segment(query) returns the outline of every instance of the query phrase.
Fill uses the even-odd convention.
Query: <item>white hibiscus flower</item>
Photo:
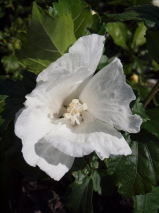
[[[132,153],[129,146],[121,134],[116,130],[123,130],[128,132],[135,133],[139,131],[142,120],[138,115],[132,115],[129,105],[131,101],[136,98],[130,86],[125,82],[125,78],[120,60],[116,59],[93,76],[102,54],[105,37],[94,34],[82,37],[69,49],[69,53],[64,54],[61,58],[51,64],[38,75],[36,88],[26,98],[25,107],[18,112],[15,127],[15,132],[18,137],[22,139],[23,146],[22,150],[24,158],[29,165],[33,166],[37,165],[51,177],[59,181],[63,176],[71,167],[75,157],[81,157],[95,151],[100,159],[108,158],[110,154],[119,155],[128,155]]]

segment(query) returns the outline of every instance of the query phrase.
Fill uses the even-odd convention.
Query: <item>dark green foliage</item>
[[[142,103],[140,103],[140,99],[138,98],[135,102],[132,109],[133,114],[137,114],[142,118],[143,122],[147,122],[145,121],[149,120],[149,117],[146,113]]]
[[[60,14],[67,13],[65,14],[70,13],[74,24],[74,31],[76,39],[77,39],[82,36],[89,34],[90,34],[90,29],[95,32],[97,32],[99,28],[99,24],[100,18],[97,14],[93,15],[92,16],[92,12],[91,8],[86,2],[78,0],[74,1],[75,0],[61,0],[57,3],[54,3],[53,5],[53,9],[51,10],[51,14],[62,15]]]
[[[108,175],[107,170],[103,169],[97,169],[99,170],[95,170],[92,177],[93,183],[93,189],[96,193],[97,191],[99,195],[105,195],[109,196],[111,195],[113,191],[115,186],[114,187],[113,179]]]
[[[0,129],[1,131],[6,129],[8,125],[9,122],[13,119],[15,119],[15,115],[18,111],[20,109],[25,106],[23,104],[25,101],[25,96],[33,90],[35,86],[35,76],[34,74],[29,72],[25,72],[22,80],[19,80],[15,81],[10,79],[2,80],[1,79],[0,86],[1,94],[7,96],[7,97],[5,100],[5,106],[3,103],[3,108],[4,108],[3,112],[1,113],[2,119],[5,121],[1,124]]]
[[[106,162],[108,169],[108,174],[112,175],[117,186],[118,186],[119,192],[125,197],[130,197],[136,194],[144,194],[151,191],[152,187],[159,185],[159,141],[151,134],[143,130],[139,133],[134,135],[127,136],[126,139],[130,146],[132,150],[132,154],[128,156],[113,156],[109,158]]]
[[[145,4],[147,5],[142,5],[138,7],[133,7],[132,10],[136,12],[140,18],[144,19],[146,27],[152,30],[159,30],[159,7],[157,7],[151,4]]]
[[[147,115],[149,116],[150,120],[149,120],[145,123],[143,123],[142,127],[154,135],[159,139],[159,107],[157,107],[146,111]]]
[[[158,40],[159,36],[159,30],[157,31],[153,31],[149,29],[146,32],[146,38],[147,48],[149,52],[149,53],[154,60],[159,64],[159,56],[158,58],[159,50]]]
[[[84,183],[79,185],[80,184],[75,183],[75,182],[71,184],[68,188],[66,196],[67,201],[68,201],[66,205],[72,213],[80,213],[78,212],[85,213],[93,213],[92,203],[92,199],[93,187],[92,179],[88,178],[87,178]]]
[[[87,4],[83,4],[79,1],[75,2],[62,0],[55,4],[53,8],[49,7],[49,13],[46,11],[44,11],[36,4],[33,5],[32,16],[30,24],[26,35],[25,33],[21,34],[21,38],[22,44],[21,50],[17,51],[17,56],[21,64],[26,68],[36,74],[40,73],[44,69],[52,62],[54,61],[64,54],[71,45],[75,42],[78,37],[89,34],[88,28],[95,30],[97,30],[97,26],[99,23],[99,17],[96,15],[92,16],[90,8]]]
[[[138,195],[134,197],[134,201],[135,201],[133,208],[134,206],[134,213],[148,213],[152,212],[154,213],[158,213],[159,208],[159,204],[158,200],[159,196],[159,187],[155,187],[157,188],[153,188],[151,192],[147,194],[143,195]]]
[[[54,61],[62,55],[63,55],[70,45],[74,43],[76,39],[75,38],[73,30],[73,22],[70,13],[59,15],[54,19],[48,12],[44,11],[36,4],[34,4],[32,12],[32,17],[30,25],[26,34],[21,35],[22,45],[21,50],[17,51],[17,56],[23,66],[29,70],[37,74],[47,67],[50,63]]]

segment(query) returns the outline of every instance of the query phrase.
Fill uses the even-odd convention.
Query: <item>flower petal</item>
[[[26,162],[30,165],[35,167],[37,164],[40,168],[40,169],[47,173],[50,177],[56,180],[60,180],[64,175],[71,167],[73,163],[74,159],[73,157],[66,155],[57,149],[53,147],[43,139],[40,139],[36,144],[36,142],[32,140],[32,144],[28,142],[30,141],[26,139],[22,149],[23,156]]]
[[[110,154],[122,154],[126,155],[131,154],[131,150],[123,137],[119,132],[109,125],[103,122],[97,120],[89,124],[82,122],[81,125],[72,126],[68,124],[64,124],[53,130],[46,136],[45,135],[45,140],[47,141],[62,152],[68,155],[70,155],[74,157],[81,157],[85,155],[89,154],[95,150],[100,157],[101,159],[109,157]]]
[[[86,78],[92,74],[94,73],[101,57],[104,45],[105,38],[102,36],[95,34],[91,34],[93,35],[84,36],[78,39],[69,49],[69,53],[64,54],[64,55],[54,62],[52,63],[44,70],[38,75],[37,82],[42,81],[50,81],[50,78],[55,79],[60,75],[61,76],[62,76],[62,72],[60,71],[59,73],[59,68],[63,70],[63,69],[67,70],[71,74],[80,72],[81,70],[85,71]]]
[[[100,131],[94,136],[92,141],[90,142],[97,154],[100,159],[102,160],[105,158],[109,158],[110,155],[130,155],[132,152],[128,144],[125,140],[123,136],[114,128],[110,125],[100,121],[95,121],[97,122],[96,125],[98,129],[96,130]]]
[[[122,65],[119,59],[116,58],[115,60],[105,67],[94,76],[88,83],[82,92],[79,99],[83,102],[87,103],[88,111],[96,118],[112,125],[117,129],[127,131],[133,133],[139,132],[142,119],[137,115],[132,115],[132,113],[129,106],[130,102],[136,98],[131,87],[125,82],[125,77],[123,73]]]
[[[74,159],[74,157],[69,156],[61,152],[57,149],[53,147],[53,146],[43,139],[41,139],[35,145],[35,151],[36,153],[40,158],[37,163],[37,165],[51,177],[57,180],[61,179],[61,178],[71,167],[73,163]],[[44,167],[44,163],[43,160],[44,158],[46,162],[45,163],[46,167]],[[49,165],[46,164],[48,163]],[[51,170],[50,168],[51,166]]]
[[[56,126],[52,124],[50,119],[48,118],[47,114],[49,111],[45,108],[41,108],[35,109],[25,108],[27,109],[22,109],[18,112],[17,117],[18,115],[15,125],[15,132],[18,137],[22,139],[23,148],[22,149],[23,156],[27,163],[32,166],[36,166],[37,165],[51,177],[55,179],[55,180],[59,180],[70,168],[72,165],[74,158],[71,157],[66,155],[55,148],[51,146],[45,141],[40,139],[44,136],[53,128],[57,127]],[[44,150],[41,149],[44,148]],[[51,151],[51,156],[50,154]]]
[[[60,125],[59,126],[57,129],[53,129],[49,134],[44,137],[46,141],[47,141],[62,152],[68,155],[75,157],[81,157],[85,155],[87,155],[94,151],[93,147],[89,144],[86,140],[87,129],[83,129],[86,127],[85,126],[84,124],[73,126],[69,123],[64,124]]]
[[[37,85],[35,89],[31,93],[26,96],[25,106],[30,107],[44,106],[46,105],[52,107],[53,113],[56,114],[60,111],[62,103],[63,103],[65,99],[65,104],[69,104],[70,99],[78,94],[81,89],[75,90],[81,85],[82,89],[89,76],[93,74],[97,66],[101,56],[104,44],[103,45],[104,40],[104,36],[100,36],[95,34],[91,35],[82,37],[69,49],[69,53],[67,53],[63,56],[53,63],[39,74],[37,78]]]
[[[22,143],[24,139],[30,139],[30,142],[28,143],[32,143],[32,140],[35,140],[36,142],[50,131],[54,126],[51,122],[51,120],[49,117],[50,110],[46,107],[42,107],[40,108],[23,108],[20,110],[18,112],[16,116],[17,117],[15,123],[15,133],[18,137],[22,139]]]
[[[39,85],[37,85],[35,89],[29,94],[26,97],[27,100],[26,100],[24,104],[26,107],[33,108],[38,108],[48,106],[54,115],[55,118],[59,117],[59,112],[60,112],[63,105],[64,100],[67,98],[72,91],[75,91],[79,84],[80,85],[83,81],[83,77],[84,79],[85,74],[84,72],[80,72],[76,74],[71,74],[65,75],[65,78],[57,79],[56,83],[51,82],[53,81],[48,82],[44,82]]]

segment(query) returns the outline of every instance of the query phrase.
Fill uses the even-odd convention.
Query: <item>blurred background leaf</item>
[[[127,27],[124,23],[120,22],[118,22],[110,23],[112,22],[106,24],[106,30],[110,35],[113,39],[115,44],[120,46],[125,49],[128,49],[126,42],[127,43],[128,36]]]

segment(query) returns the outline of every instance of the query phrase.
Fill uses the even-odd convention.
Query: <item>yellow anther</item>
[[[70,112],[72,108],[71,107],[67,107],[67,112]]]
[[[67,113],[65,113],[63,114],[64,118],[69,119],[71,120],[71,124],[73,125],[77,124],[81,124],[80,123],[83,118],[82,117],[82,112],[86,110],[88,109],[86,108],[88,108],[86,103],[82,104],[80,103],[78,99],[73,99],[72,101],[67,108]]]
[[[74,113],[78,113],[79,112],[76,108],[74,111]]]
[[[64,113],[64,115],[63,116],[67,119],[71,119],[71,114],[69,113]]]
[[[79,102],[79,100],[77,99],[73,99],[72,102],[74,104],[78,104]]]
[[[71,107],[75,106],[73,105],[75,104],[71,102],[69,105]]]

